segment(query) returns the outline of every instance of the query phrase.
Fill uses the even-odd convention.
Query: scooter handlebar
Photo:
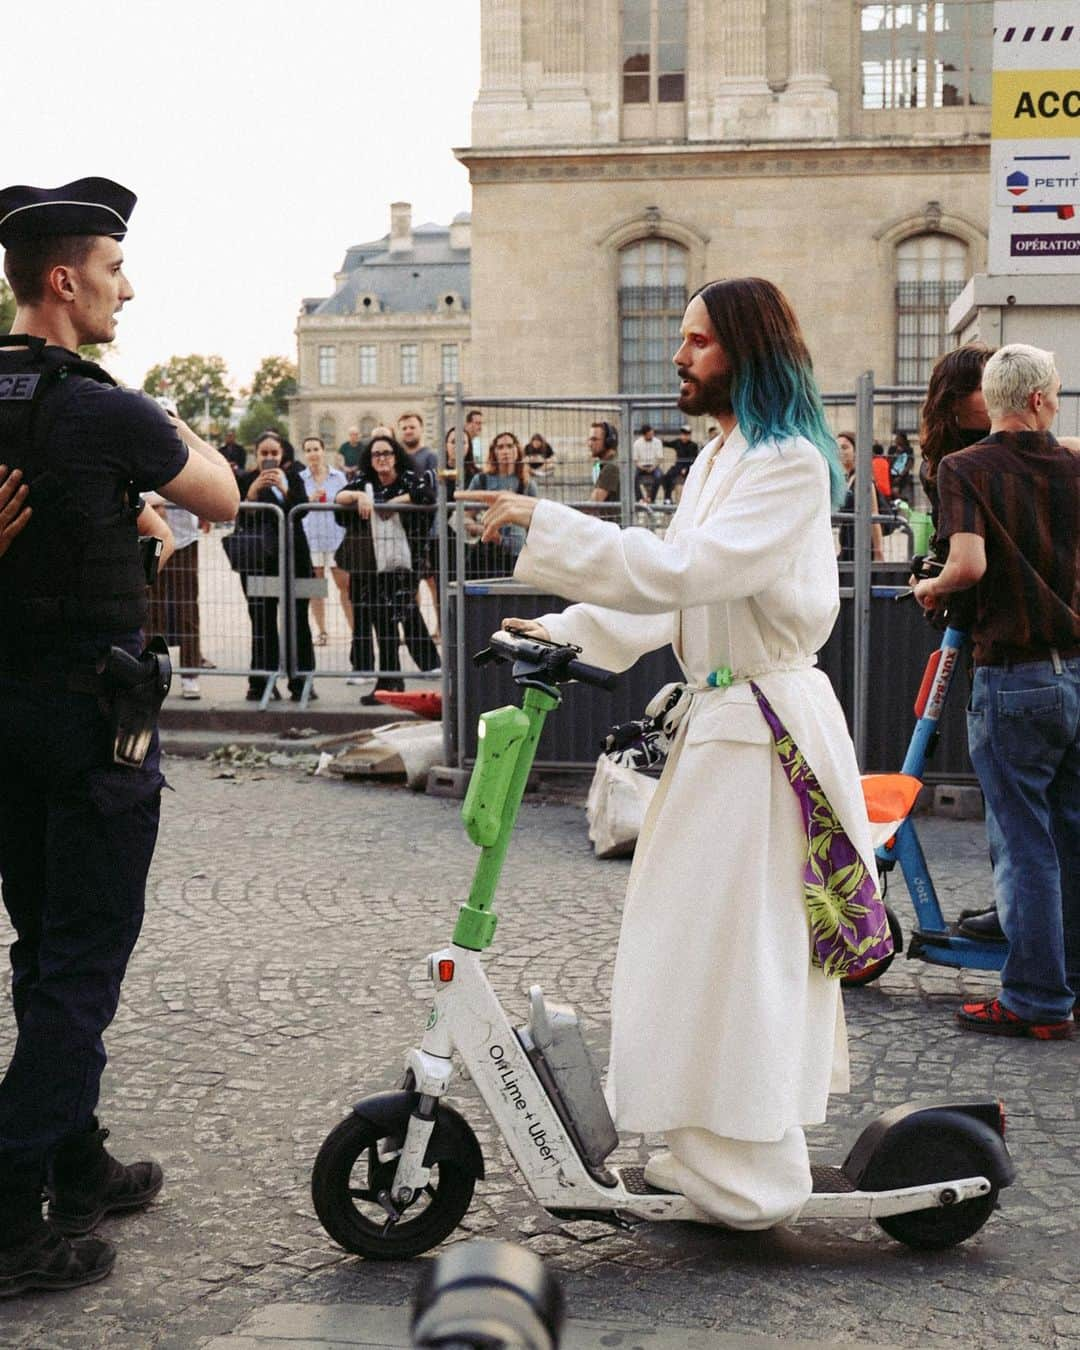
[[[556,683],[573,680],[609,691],[616,687],[617,674],[575,659],[581,648],[568,644],[561,644],[521,634],[511,630],[499,630],[491,636],[489,647],[474,657],[475,664],[485,664],[490,661],[514,662],[516,678],[519,674],[535,674]]]
[[[605,669],[592,666],[575,659],[569,662],[566,668],[567,674],[577,681],[609,691],[615,690],[618,675]]]

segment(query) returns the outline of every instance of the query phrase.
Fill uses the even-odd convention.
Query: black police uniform
[[[41,1184],[56,1145],[91,1128],[106,1058],[101,1035],[115,1014],[122,978],[142,922],[146,879],[157,835],[161,777],[156,734],[140,768],[114,763],[112,725],[103,707],[97,664],[115,646],[137,656],[147,605],[137,537],[135,495],[173,480],[187,462],[188,452],[166,414],[146,396],[117,388],[106,374],[53,346],[38,350],[0,347],[0,462],[23,469],[33,515],[0,561],[0,869],[4,902],[17,936],[11,951],[17,1040],[0,1087],[0,1198]],[[65,202],[67,232],[123,234],[102,228],[100,216],[79,215]],[[0,215],[0,244],[12,242],[8,218]]]

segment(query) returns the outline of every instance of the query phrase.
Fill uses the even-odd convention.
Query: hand
[[[6,466],[0,464],[0,557],[4,554],[12,542],[28,523],[32,514],[31,508],[25,504],[29,491],[28,486],[22,482],[22,470],[16,469],[9,472]]]
[[[493,542],[498,539],[501,527],[505,525],[517,525],[527,530],[539,499],[515,493],[474,490],[457,492],[455,500],[476,502],[488,507],[484,515],[482,541]]]
[[[908,580],[912,587],[912,594],[921,607],[927,610],[933,610],[939,607],[941,603],[941,597],[937,589],[937,578],[930,578],[919,580],[913,576]]]
[[[540,639],[546,641],[552,641],[549,632],[542,624],[535,620],[516,618],[511,617],[503,620],[500,626],[502,630],[517,634],[524,637]]]
[[[356,495],[356,501],[357,511],[360,519],[365,521],[370,519],[372,514],[372,499],[362,492]]]

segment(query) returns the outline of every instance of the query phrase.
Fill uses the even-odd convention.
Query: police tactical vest
[[[112,386],[117,384],[103,369],[62,348],[46,345],[42,339],[14,335],[0,339],[0,463],[22,470],[30,491],[31,520],[0,559],[0,651],[32,651],[37,639],[117,634],[141,628],[147,617],[147,585],[140,558],[136,522],[140,504],[130,484],[123,505],[118,511],[94,517],[77,499],[63,447],[55,444],[51,433],[66,399],[87,380]],[[8,354],[2,349],[14,346],[22,349]]]

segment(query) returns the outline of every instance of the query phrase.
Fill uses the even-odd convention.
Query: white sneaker
[[[181,676],[181,696],[183,699],[194,700],[200,699],[201,696],[197,677],[191,676]]]
[[[664,1151],[649,1158],[644,1169],[644,1179],[647,1184],[660,1191],[673,1194],[683,1194],[677,1176],[677,1165],[671,1152]]]

